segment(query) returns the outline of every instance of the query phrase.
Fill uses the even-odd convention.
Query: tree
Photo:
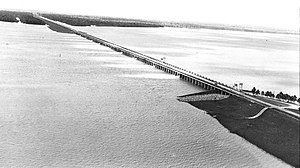
[[[259,95],[257,94],[260,94],[260,90],[256,90],[255,93],[255,94]]]
[[[284,96],[285,95],[281,92],[277,94],[276,97],[278,99],[283,99]]]
[[[291,101],[293,101],[293,102],[297,100],[297,96],[295,95],[293,96],[291,96]]]
[[[274,98],[275,96],[272,92],[271,93],[270,97]]]
[[[280,99],[281,95],[278,93],[275,98]]]
[[[254,86],[253,89],[251,91],[254,95],[256,92],[256,88]]]
[[[283,99],[285,100],[289,100],[289,95],[287,94],[283,94]]]
[[[261,91],[261,95],[264,95],[265,94],[264,91]]]
[[[300,98],[298,98],[297,102],[300,103]]]
[[[270,91],[266,91],[265,96],[271,97],[271,92]]]
[[[274,98],[276,96],[270,91],[266,91],[265,96],[271,97]]]

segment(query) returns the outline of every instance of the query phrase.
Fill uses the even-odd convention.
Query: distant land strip
[[[76,15],[56,14],[52,13],[38,12],[39,15],[49,18],[49,19],[65,23],[74,26],[103,26],[126,27],[172,27],[179,28],[202,29],[229,30],[235,31],[256,32],[265,33],[269,33],[290,34],[299,35],[299,32],[290,30],[276,29],[259,27],[241,26],[234,25],[212,24],[200,23],[176,22],[172,22],[154,21],[137,19],[117,18],[110,17],[92,16]],[[27,24],[44,25],[45,23],[33,17],[32,11],[20,11],[4,10],[0,10],[0,21],[9,22],[15,22],[15,23],[19,22]]]

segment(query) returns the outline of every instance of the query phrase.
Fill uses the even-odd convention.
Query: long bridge
[[[70,27],[66,24],[48,19],[37,14],[33,14],[33,16],[41,20],[47,24],[49,28],[55,31],[66,33],[71,33],[75,34],[92,41],[99,44],[110,48],[115,51],[127,56],[134,58],[144,63],[154,67],[167,73],[179,76],[179,78],[207,90],[213,90],[220,94],[227,95],[233,95],[245,99],[254,103],[257,103],[265,107],[270,107],[279,111],[285,114],[294,118],[299,119],[300,115],[296,113],[290,111],[279,107],[251,96],[247,95],[243,92],[235,89],[225,84],[208,78],[198,74],[160,60],[132,50],[105,40],[91,35],[81,31],[76,30]]]

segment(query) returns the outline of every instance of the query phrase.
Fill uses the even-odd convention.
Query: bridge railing
[[[166,62],[162,62],[161,60],[154,58],[138,52],[119,45],[113,43],[103,39],[96,37],[84,32],[73,29],[67,26],[63,25],[58,22],[54,22],[51,20],[38,15],[34,16],[40,19],[49,21],[61,26],[70,30],[76,34],[100,44],[108,47],[116,51],[121,52],[125,55],[126,55],[140,59],[144,59],[146,61],[150,62],[154,65],[160,66],[166,68],[175,72],[186,76],[190,78],[195,80],[199,80],[206,83],[208,85],[212,87],[218,88],[226,92],[233,93],[231,92],[236,93],[237,91],[225,84],[214,80],[204,76],[200,75],[189,70],[184,69]]]

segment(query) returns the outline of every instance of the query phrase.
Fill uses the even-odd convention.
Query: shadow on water
[[[47,23],[47,27],[52,30],[56,32],[63,33],[75,34],[73,32],[67,29],[64,29],[55,25],[48,25]]]
[[[65,33],[74,34],[72,31],[62,26],[60,26],[56,24],[54,24],[46,20],[42,20],[44,23],[45,21],[45,23],[49,29],[53,30],[53,31],[61,33]]]

